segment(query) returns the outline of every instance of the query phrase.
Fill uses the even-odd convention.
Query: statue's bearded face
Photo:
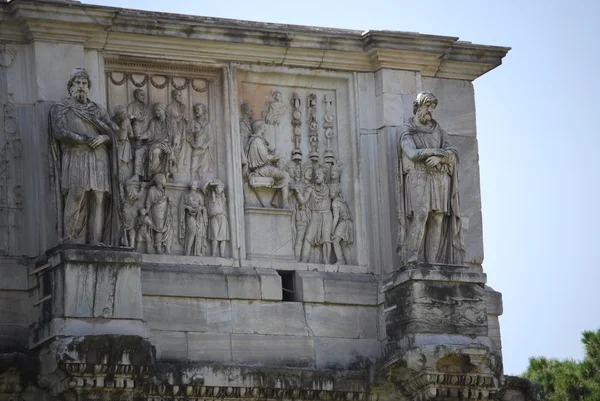
[[[181,91],[175,91],[172,96],[173,100],[177,102],[182,102],[182,95]]]
[[[428,124],[432,121],[433,117],[433,112],[436,106],[434,102],[429,101],[425,101],[422,105],[418,107],[416,114],[417,118],[421,124]]]
[[[324,172],[320,170],[318,170],[315,177],[315,182],[318,184],[322,184],[324,181]]]
[[[194,109],[195,116],[198,118],[201,118],[204,114],[204,109],[200,106],[196,106]]]
[[[69,92],[76,100],[80,102],[84,102],[87,98],[88,92],[89,94],[90,87],[88,79],[82,76],[79,76],[74,79],[71,84],[71,87],[69,88]]]

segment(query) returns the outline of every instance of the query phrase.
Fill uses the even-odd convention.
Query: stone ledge
[[[46,254],[48,261],[52,266],[56,266],[62,262],[72,262],[91,263],[102,262],[102,264],[140,264],[142,260],[142,255],[134,251],[130,248],[120,247],[109,247],[89,245],[78,245],[70,244],[68,245],[59,245],[47,251]]]
[[[487,275],[470,267],[455,265],[431,264],[419,264],[413,268],[405,266],[395,271],[387,281],[382,286],[380,290],[382,293],[390,290],[410,280],[429,281],[456,282],[483,284],[487,283]]]

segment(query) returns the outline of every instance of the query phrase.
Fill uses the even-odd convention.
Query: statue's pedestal
[[[30,336],[30,348],[34,348],[55,337],[97,335],[131,335],[148,338],[149,332],[143,317],[141,282],[141,255],[126,248],[115,248],[84,245],[62,245],[47,251],[45,260],[34,270],[38,285],[38,299],[35,303],[38,315]]]
[[[39,356],[39,385],[49,389],[52,394],[66,400],[103,399],[103,394],[109,389],[128,399],[133,399],[142,389],[139,384],[151,371],[155,362],[154,348],[148,340],[149,332],[143,317],[141,282],[141,255],[126,248],[117,248],[82,245],[62,245],[49,250],[31,274],[37,279],[38,301],[34,303],[39,313],[30,334],[30,348]]]
[[[382,286],[381,291],[385,297],[384,312],[387,341],[383,367],[385,374],[409,400],[434,399],[439,400],[470,399],[490,399],[500,388],[503,381],[501,357],[494,343],[488,336],[487,312],[484,286],[487,275],[470,267],[447,265],[432,265],[418,264],[411,267],[404,267],[395,272],[390,280]]]
[[[294,253],[294,249],[292,231],[292,210],[255,207],[245,207],[245,223],[247,254],[247,259],[256,259],[280,261],[296,261]]]

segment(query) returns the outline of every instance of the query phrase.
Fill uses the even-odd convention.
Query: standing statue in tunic
[[[143,193],[139,181],[133,180],[129,180],[124,183],[124,188],[121,199],[121,223],[123,234],[121,242],[125,247],[135,247],[136,243],[136,237],[135,220],[137,213],[137,204]]]
[[[166,175],[159,173],[153,177],[153,184],[148,191],[146,201],[146,208],[149,212],[152,221],[153,239],[153,243],[156,251],[159,255],[165,253],[170,254],[173,237],[173,225],[172,204],[167,194],[166,183]]]
[[[146,102],[146,92],[142,89],[135,89],[133,93],[134,99],[132,102],[127,105],[127,112],[131,121],[134,138],[140,138],[146,130],[150,117],[150,108]]]
[[[273,125],[279,125],[280,120],[286,110],[286,105],[283,101],[283,97],[281,91],[274,91],[272,95],[273,99],[271,102],[267,103],[265,110],[263,114],[264,120],[266,124]]]
[[[322,263],[329,263],[329,256],[331,252],[331,237],[333,221],[331,207],[331,199],[329,187],[325,182],[325,174],[322,168],[318,167],[314,173],[314,184],[310,186],[302,194],[298,188],[292,187],[300,204],[310,206],[311,216],[304,238],[301,261],[308,263],[312,247],[322,247]]]
[[[167,179],[171,176],[172,169],[174,162],[174,156],[172,153],[172,134],[169,129],[168,119],[165,113],[165,105],[161,102],[153,104],[153,117],[144,136],[148,138],[148,144],[146,145],[148,166],[147,170],[148,176],[152,177],[156,174],[164,174]]]
[[[334,251],[338,264],[345,264],[349,262],[351,253],[350,246],[354,241],[353,222],[350,210],[345,200],[342,196],[340,186],[339,184],[330,184],[330,188],[332,200],[333,225],[333,233],[332,238]]]
[[[205,245],[208,221],[204,196],[198,190],[196,181],[192,181],[189,186],[189,191],[182,196],[180,203],[179,211],[180,217],[179,216],[180,239],[184,241],[184,251],[185,255],[191,255],[195,256],[206,255]]]
[[[119,181],[123,183],[126,179],[125,174],[129,174],[131,170],[131,163],[133,156],[133,150],[129,140],[133,138],[133,130],[129,119],[127,115],[127,111],[125,107],[121,105],[115,106],[113,121],[117,128],[116,130],[117,144],[117,152],[119,168]]]
[[[293,207],[293,214],[292,218],[294,223],[294,252],[297,260],[300,261],[302,257],[302,250],[304,242],[305,233],[311,217],[311,211],[307,204],[301,204],[298,200],[296,196],[292,196],[291,200]],[[298,193],[304,194],[309,186],[312,185],[313,175],[313,166],[305,166],[304,171],[300,170],[301,180],[299,177],[292,185]]]
[[[175,89],[171,91],[172,101],[167,107],[166,112],[170,126],[169,125],[169,130],[172,136],[172,151],[174,155],[174,160],[177,160],[183,146],[184,135],[186,131],[186,127],[188,122],[188,112],[187,107],[182,100],[182,91]]]
[[[133,134],[131,141],[134,151],[134,164],[133,173],[138,179],[146,176],[147,172],[146,166],[147,160],[147,147],[145,146],[148,140],[146,133],[151,116],[151,111],[149,106],[146,102],[146,92],[142,89],[136,89],[133,93],[134,97],[133,101],[127,105],[127,110],[131,123]]]
[[[151,253],[153,245],[152,231],[152,227],[153,223],[151,217],[147,215],[148,211],[146,208],[140,208],[136,217],[134,224],[134,228],[136,233],[135,246],[135,250],[138,252],[143,252],[143,243],[146,243],[145,253]]]
[[[208,119],[206,105],[198,103],[193,106],[194,115],[194,119],[190,122],[187,133],[187,140],[191,146],[192,150],[191,163],[192,161],[192,173],[196,178],[200,178],[214,169],[214,163],[212,153],[212,134],[211,126]]]
[[[49,113],[51,168],[51,177],[53,190],[53,200],[58,216],[58,233],[60,241],[68,243],[119,245],[120,234],[118,214],[119,204],[119,194],[116,129],[106,110],[87,98],[91,85],[90,76],[84,68],[78,66],[72,73],[67,85],[70,96],[61,100],[52,106]]]
[[[420,92],[413,104],[413,115],[402,129],[398,142],[399,165],[398,178],[398,221],[399,225],[397,250],[405,263],[412,264],[422,261],[433,263],[462,264],[463,251],[459,203],[458,152],[450,143],[448,135],[432,117],[439,100],[430,92]]]
[[[208,238],[212,246],[212,255],[215,256],[225,257],[225,248],[226,244],[229,240],[229,225],[227,215],[227,203],[224,191],[224,184],[219,180],[213,180],[204,187],[207,194],[207,203],[209,222],[209,229]]]

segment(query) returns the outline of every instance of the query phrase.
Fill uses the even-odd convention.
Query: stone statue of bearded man
[[[67,85],[70,96],[61,100],[52,106],[49,113],[52,187],[58,220],[58,229],[59,241],[67,243],[119,245],[118,212],[119,187],[115,139],[115,127],[104,108],[87,98],[91,85],[90,77],[84,68],[77,67],[73,72]]]
[[[433,118],[432,114],[438,103],[438,99],[431,92],[421,92],[417,96],[413,106],[414,117],[410,118],[401,131],[398,142],[399,167],[398,176],[398,242],[397,250],[405,264],[413,264],[419,262],[453,264],[461,264],[463,251],[459,204],[458,165],[458,151],[450,145],[448,133],[443,130]]]

